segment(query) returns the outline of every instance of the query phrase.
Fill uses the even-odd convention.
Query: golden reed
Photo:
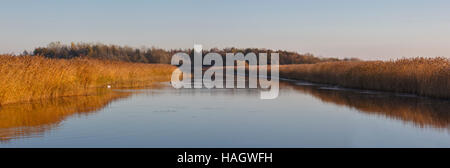
[[[176,68],[169,65],[151,64],[131,63],[78,58],[69,60],[63,59],[49,59],[38,56],[18,56],[0,55],[0,105],[8,103],[63,96],[86,95],[96,90],[92,88],[108,87],[108,85],[112,87],[140,87],[149,85],[153,82],[164,81],[169,81],[171,73]]]
[[[320,83],[332,84],[350,88],[367,89],[403,93],[408,93],[431,97],[449,99],[450,97],[450,58],[412,58],[410,59],[401,59],[393,61],[366,61],[344,62],[329,62],[313,64],[284,65],[280,66],[280,76],[284,78],[303,80]]]

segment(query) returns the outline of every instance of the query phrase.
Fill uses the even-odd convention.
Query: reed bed
[[[303,80],[319,83],[323,83],[337,85],[344,87],[375,90],[402,93],[407,93],[430,97],[450,99],[450,58],[437,58],[419,58],[401,59],[393,61],[366,61],[344,62],[331,62],[312,64],[290,65],[284,65],[280,66],[280,76],[285,78]]]
[[[18,56],[0,55],[0,105],[9,103],[64,96],[84,95],[92,93],[97,88],[103,88],[108,86],[115,87],[140,87],[150,85],[154,82],[165,81],[170,80],[170,74],[176,68],[170,65],[131,63],[78,58],[74,59],[50,59],[38,56]]]

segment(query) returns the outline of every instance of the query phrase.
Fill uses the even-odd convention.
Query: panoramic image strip
[[[330,148],[338,148],[333,155],[350,148],[366,148],[360,151],[369,151],[373,148],[450,148],[450,1],[401,0],[389,1],[344,0],[340,1],[325,0],[311,1],[307,0],[217,1],[200,0],[186,1],[132,0],[128,1],[86,0],[3,0],[0,4],[0,148],[6,150],[30,148],[73,150],[77,148],[103,151],[105,147],[127,151],[140,150],[155,154],[155,160],[179,167],[213,166],[238,167],[256,166],[269,167],[281,162],[294,162],[299,153],[324,152]]]

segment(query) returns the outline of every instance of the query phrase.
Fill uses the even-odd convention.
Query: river
[[[42,101],[6,105],[0,108],[0,147],[450,147],[450,101],[404,95],[345,89],[296,81],[280,82],[279,98],[269,100],[260,100],[260,89],[174,89],[167,82],[150,89],[109,90],[101,92],[97,95],[60,98]]]

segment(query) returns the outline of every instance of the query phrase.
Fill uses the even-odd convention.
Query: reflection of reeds
[[[330,90],[318,89],[314,86],[302,86],[287,84],[294,89],[311,95],[320,99],[321,101],[354,108],[362,112],[367,113],[381,115],[386,117],[405,121],[406,122],[410,122],[419,127],[431,127],[448,129],[450,125],[450,103],[449,101],[415,97],[405,97],[388,95],[383,93],[377,94],[364,94],[352,91],[346,91]]]
[[[47,99],[43,100],[17,104],[9,104],[5,105],[0,108],[0,141],[6,141],[15,138],[28,136],[42,133],[56,126],[66,118],[75,115],[79,115],[88,114],[99,110],[107,105],[111,102],[120,98],[124,98],[130,95],[130,93],[120,92],[113,92],[108,90],[106,91],[102,91],[95,95],[83,96],[64,97],[52,99]]]
[[[446,58],[416,58],[412,59],[402,59],[395,61],[366,61],[344,62],[331,62],[314,64],[292,65],[286,65],[280,66],[280,76],[285,78],[305,80],[319,83],[323,83],[339,85],[345,87],[364,89],[371,89],[383,91],[387,91],[407,93],[440,98],[450,98],[450,59]]]
[[[67,60],[61,59],[51,59],[35,56],[14,56],[0,55],[0,105],[13,102],[24,101],[53,97],[88,94],[94,87],[103,87],[110,85],[113,87],[132,87],[148,85],[155,81],[166,81],[170,80],[170,75],[174,68],[169,65],[145,64],[120,62],[114,61],[104,61],[88,59],[79,59],[81,58]]]

